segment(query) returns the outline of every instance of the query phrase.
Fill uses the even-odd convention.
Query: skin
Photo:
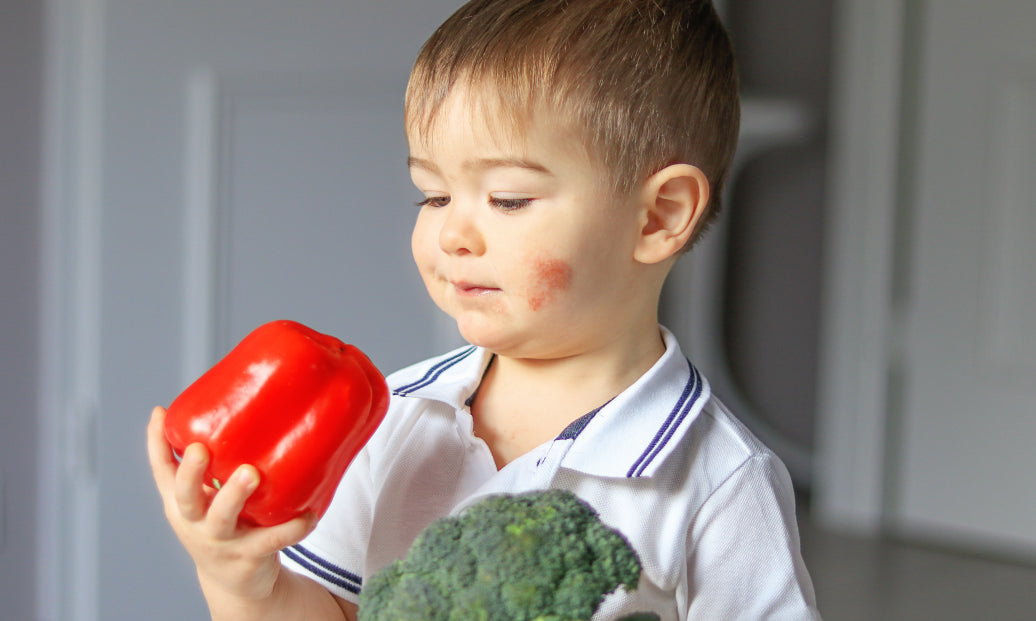
[[[499,119],[482,117],[477,95],[459,85],[441,107],[431,133],[409,140],[411,178],[424,196],[412,237],[413,254],[429,294],[439,307],[456,320],[464,339],[493,351],[498,357],[484,378],[472,406],[475,433],[486,442],[499,467],[555,436],[572,421],[612,398],[646,372],[665,351],[658,331],[657,308],[661,287],[680,247],[674,245],[687,240],[708,196],[707,182],[696,168],[682,164],[665,168],[629,197],[612,194],[613,185],[574,134],[542,114],[522,128],[521,136],[508,135]]]
[[[258,472],[250,465],[241,465],[218,492],[205,484],[204,473],[208,463],[208,452],[202,444],[192,444],[185,449],[182,463],[177,464],[162,431],[166,410],[155,407],[147,431],[149,460],[155,481],[163,502],[166,518],[195,563],[200,584],[214,621],[260,621],[284,619],[356,620],[356,606],[337,598],[317,583],[282,568],[277,554],[280,549],[298,542],[316,526],[312,516],[302,517],[274,527],[258,528],[243,526],[237,520],[247,498],[258,486]]]
[[[572,280],[572,267],[563,261],[549,258],[541,258],[534,261],[533,268],[536,285],[531,290],[528,303],[531,310],[539,310],[545,305],[553,301],[556,293],[562,293],[570,288]]]
[[[616,395],[639,378],[664,352],[657,324],[658,300],[665,277],[708,201],[708,182],[699,169],[678,163],[651,175],[632,196],[611,196],[608,181],[572,134],[542,115],[524,128],[521,136],[504,137],[467,105],[473,95],[458,85],[441,110],[435,131],[419,140],[410,135],[412,181],[425,196],[414,226],[411,248],[431,298],[456,321],[465,338],[494,352],[498,359],[488,370],[472,405],[475,433],[485,441],[499,467],[555,436],[572,421]],[[217,492],[204,483],[208,454],[200,443],[187,447],[178,466],[162,433],[165,410],[156,407],[147,430],[150,463],[169,523],[193,560],[213,621],[356,620],[357,606],[334,596],[314,581],[281,568],[277,550],[302,540],[316,525],[311,516],[267,528],[241,526],[237,517],[259,480],[255,468],[243,464]]]

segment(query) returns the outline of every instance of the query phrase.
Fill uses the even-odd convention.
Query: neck
[[[618,333],[597,347],[565,355],[542,359],[498,356],[484,378],[472,406],[476,434],[487,442],[499,467],[539,445],[556,437],[573,421],[605,403],[630,386],[660,358],[665,349],[657,323]]]
[[[649,329],[614,334],[611,339],[593,348],[544,359],[500,356],[497,362],[497,380],[501,385],[516,384],[536,385],[538,393],[556,388],[560,392],[569,393],[574,395],[596,393],[606,401],[626,388],[642,375],[661,357],[665,349],[657,324],[653,323]]]

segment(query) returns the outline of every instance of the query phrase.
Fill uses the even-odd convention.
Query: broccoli
[[[639,559],[623,535],[603,524],[595,510],[568,490],[548,490],[516,495],[502,495],[486,498],[456,516],[440,519],[428,526],[415,540],[404,559],[393,562],[368,580],[360,596],[360,621],[588,621],[607,594],[623,586],[631,591],[637,587],[641,570]],[[629,619],[658,619],[656,615],[639,613]]]

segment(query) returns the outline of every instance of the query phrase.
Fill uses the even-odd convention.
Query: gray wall
[[[39,305],[39,172],[43,38],[43,3],[0,0],[0,159],[0,373],[0,475],[2,482],[3,533],[0,545],[0,618],[18,621],[34,619],[35,479],[37,348]],[[732,237],[732,270],[728,286],[731,309],[726,332],[736,372],[751,400],[760,405],[760,412],[797,441],[812,443],[820,252],[820,222],[825,137],[820,132],[811,143],[765,157],[748,167],[736,195],[731,197]],[[763,3],[731,0],[729,22],[735,36],[746,88],[759,94],[803,97],[824,117],[826,107],[829,0],[774,1]]]
[[[0,193],[0,482],[2,522],[0,536],[0,617],[12,621],[26,621],[34,618],[35,577],[35,527],[36,430],[37,342],[39,303],[39,159],[41,148],[42,3],[2,0],[0,4]]]

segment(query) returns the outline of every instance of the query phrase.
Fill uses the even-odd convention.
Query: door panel
[[[400,125],[401,84],[379,84],[377,78],[347,79],[333,74],[323,75],[254,78],[228,85],[220,94],[218,215],[219,251],[214,270],[218,277],[214,300],[218,321],[219,351],[225,351],[255,326],[274,317],[291,317],[354,342],[371,355],[382,368],[392,370],[414,360],[414,354],[426,352],[434,337],[427,320],[435,312],[410,257],[409,232],[416,213],[415,196],[406,171],[404,141]]]
[[[297,319],[363,347],[386,372],[455,343],[427,297],[409,257],[409,234],[417,195],[408,181],[401,119],[404,82],[419,45],[459,2],[454,0],[366,2],[209,2],[112,0],[97,4],[103,37],[97,88],[101,119],[97,173],[100,184],[98,213],[100,305],[98,347],[98,385],[96,433],[86,436],[96,451],[96,545],[79,553],[72,619],[174,619],[207,618],[192,567],[165,523],[146,461],[143,431],[152,405],[168,403],[183,386],[260,322],[283,317]]]
[[[908,182],[916,188],[907,293],[903,302],[905,335],[902,347],[903,410],[892,511],[894,525],[916,536],[1036,557],[1036,487],[1031,481],[1036,464],[1032,441],[1036,434],[1036,204],[1036,42],[1031,33],[1036,20],[1035,3],[1000,0],[990,3],[924,2],[918,111],[916,178]]]

